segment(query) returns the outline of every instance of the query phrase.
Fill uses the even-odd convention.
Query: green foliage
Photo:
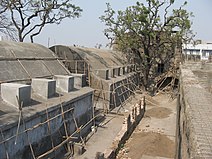
[[[146,0],[146,6],[142,3],[138,2],[133,6],[126,7],[126,10],[122,11],[119,10],[117,13],[111,8],[110,4],[107,4],[107,9],[104,15],[100,17],[101,21],[104,22],[107,28],[105,30],[105,34],[107,38],[111,40],[111,45],[116,45],[116,49],[117,48],[125,53],[130,57],[137,56],[140,60],[140,65],[143,70],[146,83],[145,81],[147,87],[147,81],[148,81],[151,69],[156,64],[158,59],[162,59],[164,63],[170,61],[174,54],[174,47],[183,41],[189,40],[191,36],[187,36],[192,33],[190,29],[191,27],[191,22],[190,20],[191,14],[186,11],[183,7],[188,3],[186,2],[178,9],[171,10],[172,5],[174,4],[174,0],[167,1],[167,0],[162,1],[160,0]]]

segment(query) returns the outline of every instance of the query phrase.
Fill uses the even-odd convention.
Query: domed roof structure
[[[62,64],[54,54],[52,51],[45,47],[41,45],[32,43],[26,43],[10,42],[0,41],[0,82],[6,82],[20,80],[29,79],[37,77],[46,77],[58,74],[65,75],[65,74],[69,74],[69,72]]]

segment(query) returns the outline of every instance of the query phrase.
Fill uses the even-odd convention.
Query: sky
[[[106,3],[109,2],[114,10],[124,10],[128,6],[134,5],[138,0],[78,0],[72,0],[73,3],[81,7],[83,10],[81,17],[77,19],[66,19],[59,25],[53,24],[55,25],[50,25],[46,26],[39,36],[35,37],[35,42],[41,44],[45,46],[52,46],[58,44],[71,46],[74,45],[89,47],[94,47],[98,44],[102,44],[104,48],[108,42],[109,43],[103,32],[105,28],[105,24],[100,21],[99,17],[104,14],[104,10],[106,10]],[[191,19],[193,23],[192,30],[196,35],[195,39],[200,39],[204,41],[212,41],[212,10],[211,8],[212,4],[212,0],[187,0],[188,3],[186,8],[189,12],[193,12],[195,17]],[[175,0],[175,7],[179,8],[180,4],[183,4],[184,0]],[[144,2],[144,0],[140,0],[140,2]]]

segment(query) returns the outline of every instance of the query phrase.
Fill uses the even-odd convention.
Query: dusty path
[[[81,156],[78,156],[75,158],[80,159],[95,159],[96,153],[99,152],[104,152],[106,148],[110,147],[112,143],[113,140],[116,136],[120,130],[124,119],[124,116],[113,115],[112,114],[108,115],[107,114],[106,120],[103,122],[101,127],[98,127],[97,131],[89,140],[86,145],[87,152],[86,150]]]
[[[177,105],[176,99],[171,101],[166,95],[161,95],[161,94],[152,98],[147,96],[147,109],[144,117],[139,124],[133,133],[130,138],[123,147],[117,157],[119,159],[165,159],[174,158],[175,154],[175,144],[176,122],[176,103]]]
[[[110,113],[105,116],[105,120],[102,122],[100,124],[97,129],[97,132],[90,138],[86,144],[85,148],[86,150],[82,155],[74,157],[77,159],[95,159],[96,153],[99,152],[103,152],[112,146],[114,140],[122,128],[125,117],[129,114],[129,110],[130,112],[132,106],[141,99],[142,95],[140,94],[138,94],[134,97],[131,98],[133,99],[128,101],[126,105],[125,105],[119,109],[118,107],[116,108]],[[116,112],[118,111],[119,113],[117,114]]]

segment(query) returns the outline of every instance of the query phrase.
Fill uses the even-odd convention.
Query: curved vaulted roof
[[[55,56],[53,52],[47,48],[43,46],[38,44],[26,43],[10,42],[0,41],[0,82],[9,81],[22,80],[37,77],[51,76],[57,74],[67,74],[69,73],[62,65],[57,56]]]
[[[112,67],[117,66],[122,66],[126,64],[127,62],[121,52],[109,50],[98,49],[94,48],[77,47],[67,46],[57,45],[50,48],[53,51],[60,57],[64,59],[73,60],[84,60],[90,65],[92,69],[103,69]]]

